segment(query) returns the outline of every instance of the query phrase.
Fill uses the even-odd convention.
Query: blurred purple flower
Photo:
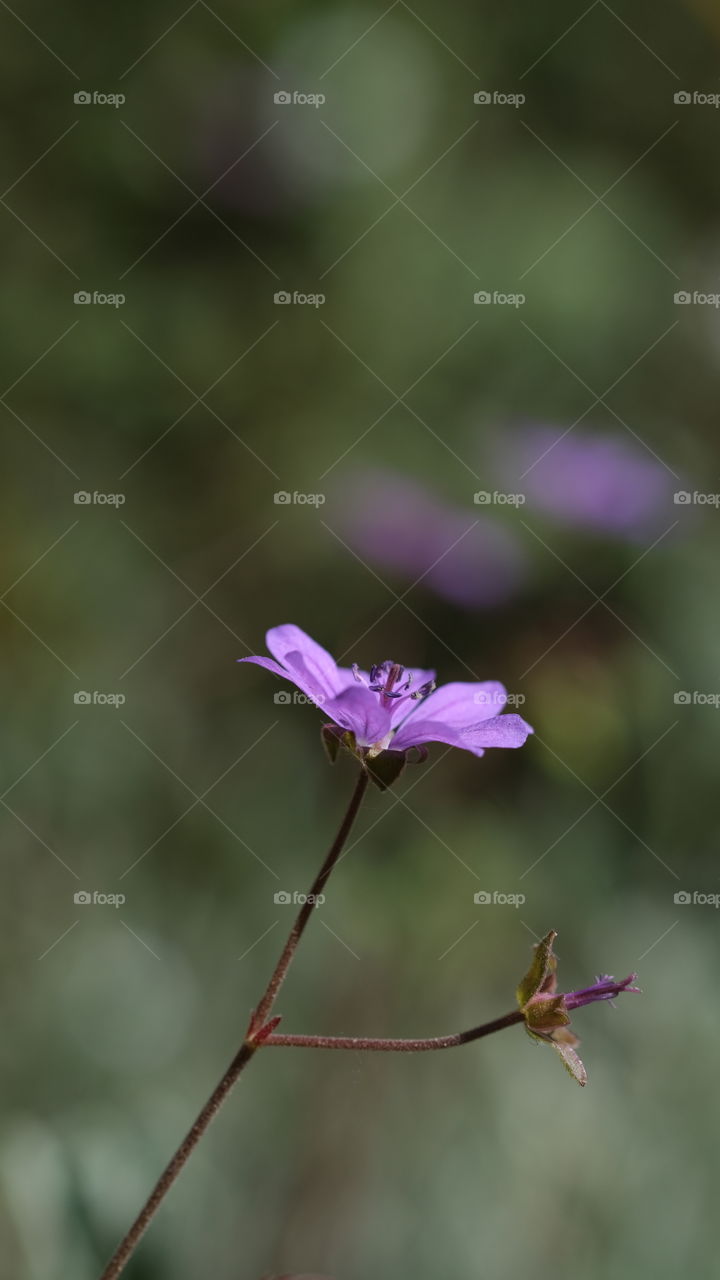
[[[255,663],[292,682],[343,730],[351,732],[365,756],[372,758],[389,748],[398,753],[434,740],[482,755],[487,747],[521,747],[533,730],[518,714],[501,714],[508,696],[499,682],[450,683],[435,691],[434,671],[409,669],[388,661],[372,667],[368,674],[357,667],[340,668],[330,654],[297,626],[288,623],[268,630],[265,641],[273,657],[251,656],[237,661]]]
[[[511,487],[522,490],[529,504],[561,521],[618,536],[633,538],[658,531],[672,511],[676,478],[663,464],[640,446],[613,434],[588,433],[556,426],[530,425],[514,430],[501,464],[503,476]]]
[[[467,512],[443,502],[421,484],[389,469],[370,469],[357,472],[339,496],[335,520],[341,526],[357,554],[377,564],[387,566],[413,581],[419,580],[443,598],[463,607],[490,607],[502,603],[515,594],[526,575],[526,554],[514,533],[492,517],[469,506]]]

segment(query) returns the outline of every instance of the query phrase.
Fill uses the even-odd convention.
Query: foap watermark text
[[[295,491],[291,492],[287,491],[277,491],[273,496],[273,500],[276,505],[305,505],[318,507],[324,504],[326,500],[326,495],[321,493],[307,493]]]
[[[705,893],[701,891],[679,891],[674,894],[673,900],[676,905],[694,905],[711,906],[717,909],[720,905],[720,893]]]
[[[492,905],[511,906],[517,909],[526,902],[526,896],[521,893],[507,893],[499,891],[478,891],[473,896],[473,900],[476,905]]]
[[[494,692],[478,691],[473,696],[473,704],[486,706],[488,705],[497,706],[500,710],[506,706],[522,706],[526,700],[526,696],[521,693]]]
[[[273,701],[275,705],[306,705],[321,706],[325,699],[320,693],[316,698],[311,698],[307,695],[297,690],[292,691],[284,690],[276,692],[273,696]]]
[[[678,91],[674,93],[673,98],[674,103],[678,105],[696,105],[711,106],[717,109],[720,105],[720,93],[711,93],[695,90],[693,91]]]
[[[282,290],[274,293],[273,302],[277,305],[289,305],[312,306],[317,308],[325,304],[326,299],[326,295],[319,293],[303,293],[299,291],[292,291]]]
[[[526,500],[526,496],[521,493],[511,493],[500,491],[479,491],[473,494],[473,500],[476,505],[501,505],[514,506],[518,507],[525,504]]]
[[[98,491],[78,491],[74,493],[73,500],[75,505],[105,505],[118,507],[125,504],[126,498],[124,494],[120,493],[109,493]]]
[[[682,290],[674,293],[674,303],[677,305],[697,305],[712,306],[716,308],[720,307],[720,293],[706,293],[695,290],[691,292]]]
[[[702,505],[720,507],[720,493],[713,493],[698,491],[676,491],[673,496],[674,505]]]
[[[273,96],[274,103],[278,105],[304,105],[315,107],[316,109],[325,104],[326,100],[326,96],[322,93],[305,92],[297,90],[291,91],[276,91]]]
[[[506,293],[496,290],[492,291],[482,290],[474,293],[474,303],[477,305],[507,305],[517,308],[523,305],[526,301],[526,296],[522,293]]]
[[[523,105],[526,100],[526,95],[522,93],[518,92],[486,91],[476,91],[473,96],[473,100],[476,105],[505,105],[517,108]]]
[[[720,707],[720,693],[716,693],[695,690],[691,691],[679,691],[674,694],[673,700],[675,705],[711,706],[717,709]]]
[[[118,710],[126,701],[126,696],[121,693],[106,693],[95,690],[93,691],[78,691],[73,696],[73,701],[75,705],[105,705],[114,707]]]
[[[106,105],[115,107],[117,109],[125,103],[126,99],[125,95],[121,93],[110,92],[110,93],[95,90],[93,91],[76,91],[73,96],[73,100],[76,105]]]
[[[117,308],[125,304],[126,296],[122,293],[106,293],[96,290],[93,291],[81,290],[75,292],[73,296],[74,305],[102,305],[113,306]]]
[[[278,905],[304,905],[307,903],[317,906],[323,905],[326,899],[324,893],[314,894],[307,894],[296,891],[292,892],[284,891],[277,891],[273,896],[274,903]]]
[[[73,896],[74,903],[78,905],[109,905],[118,908],[124,904],[126,900],[125,894],[119,893],[105,893],[98,891],[76,891]]]

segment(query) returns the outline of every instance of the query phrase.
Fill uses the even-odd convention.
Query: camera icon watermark
[[[126,295],[119,293],[105,293],[95,290],[91,292],[86,290],[79,290],[74,293],[73,298],[74,305],[100,305],[113,306],[117,308],[125,304],[126,299]]]
[[[276,105],[304,105],[315,107],[316,109],[325,104],[326,100],[326,96],[322,93],[307,93],[296,90],[292,91],[276,91],[273,96],[273,100]]]
[[[104,893],[97,891],[90,892],[86,891],[76,891],[73,896],[73,900],[76,905],[109,905],[113,906],[117,909],[126,902],[126,896],[121,893]]]
[[[682,290],[674,293],[673,300],[675,305],[692,305],[711,306],[717,309],[720,307],[720,293],[707,293],[696,290],[690,291]]]
[[[310,904],[314,906],[320,906],[324,904],[326,898],[323,893],[315,894],[307,894],[298,892],[278,891],[273,894],[273,900],[276,905],[301,905]]]
[[[717,109],[720,105],[720,94],[716,93],[708,93],[695,90],[691,92],[687,91],[676,91],[673,95],[673,100],[676,105],[696,105],[711,106]]]
[[[526,296],[522,293],[506,293],[496,290],[493,291],[481,290],[474,293],[473,298],[475,305],[506,305],[518,308],[526,303]]]
[[[492,905],[512,906],[517,909],[526,902],[526,896],[521,893],[506,893],[499,891],[477,891],[473,896],[473,900],[476,905],[481,905],[485,906]]]
[[[73,501],[75,505],[81,505],[85,506],[92,505],[105,505],[118,507],[125,504],[126,496],[120,493],[108,493],[97,491],[76,491],[73,496]]]
[[[676,905],[694,905],[713,906],[716,910],[720,905],[720,893],[704,893],[700,891],[694,891],[691,893],[687,891],[678,891],[673,895],[673,900]]]
[[[720,504],[720,494],[716,493],[708,493],[700,491],[676,491],[673,496],[673,501],[675,505],[690,505],[713,506],[717,509]]]
[[[273,500],[276,505],[288,505],[313,506],[318,507],[325,504],[326,499],[326,495],[319,493],[307,493],[295,491],[291,492],[287,491],[276,491],[273,496]]]
[[[125,103],[127,97],[122,93],[106,93],[98,91],[76,91],[73,96],[73,100],[76,105],[107,105],[115,107],[117,109]]]
[[[521,693],[494,692],[478,691],[473,696],[473,703],[476,705],[489,706],[498,706],[498,715],[504,706],[509,706],[521,707],[525,702],[527,696]]]
[[[273,299],[275,305],[290,305],[311,306],[317,308],[325,304],[326,299],[326,295],[319,293],[304,293],[297,291],[290,292],[285,290],[274,292]]]
[[[674,694],[673,699],[675,705],[690,705],[711,706],[716,709],[720,708],[720,693],[711,693],[694,690],[695,691],[679,691]]]
[[[525,504],[526,500],[526,495],[519,493],[510,493],[499,491],[476,491],[473,496],[473,502],[477,505],[503,505],[519,507]]]
[[[476,105],[504,105],[511,106],[517,109],[526,102],[526,95],[521,93],[494,91],[482,91],[476,91],[473,95],[473,100]]]
[[[86,705],[94,705],[111,706],[118,709],[126,703],[126,696],[121,693],[105,693],[95,690],[91,692],[87,691],[79,691],[73,694],[73,701],[75,705],[83,706]]]
[[[312,698],[298,690],[289,691],[287,690],[280,690],[273,695],[273,701],[275,705],[285,706],[286,705],[303,705],[322,706],[326,699],[323,694],[318,694],[316,698]]]

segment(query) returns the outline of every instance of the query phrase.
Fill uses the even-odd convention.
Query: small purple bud
[[[600,975],[591,987],[574,992],[565,995],[565,1003],[568,1010],[575,1009],[596,1001],[611,1000],[621,993],[626,992],[640,993],[640,989],[630,985],[638,975],[634,973],[621,982],[616,982],[611,975]]]
[[[565,1067],[580,1085],[587,1083],[587,1074],[581,1060],[575,1051],[579,1042],[569,1026],[569,1011],[597,1001],[610,1000],[624,992],[639,993],[639,988],[631,985],[637,976],[633,973],[618,983],[611,975],[600,974],[592,986],[565,994],[557,994],[557,960],[553,950],[556,933],[551,930],[536,946],[533,960],[529,970],[517,988],[517,1002],[525,1017],[526,1030],[532,1038],[551,1044],[561,1058]]]

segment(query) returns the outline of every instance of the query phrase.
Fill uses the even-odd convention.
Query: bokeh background
[[[502,679],[537,732],[524,749],[474,757],[438,747],[389,794],[373,792],[281,998],[285,1030],[376,1035],[435,1035],[505,1013],[538,935],[556,927],[563,988],[638,969],[645,995],[575,1015],[591,1083],[580,1091],[553,1056],[514,1028],[477,1046],[415,1058],[270,1050],[255,1061],[163,1208],[127,1273],[134,1280],[249,1280],[304,1271],[342,1279],[536,1276],[590,1280],[707,1274],[716,1251],[718,910],[696,896],[718,894],[718,497],[719,235],[720,21],[713,1],[522,4],[155,3],[114,8],[23,0],[0,7],[2,230],[2,744],[0,1275],[8,1280],[93,1280],[236,1048],[292,915],[273,895],[307,888],[354,785],[351,761],[325,762],[315,708],[277,699],[280,683],[236,658],[263,651],[266,627],[294,620],[346,662],[396,661],[437,668],[441,680]],[[524,894],[521,906],[475,904],[475,893]],[[76,893],[125,894],[124,905],[75,902]]]

